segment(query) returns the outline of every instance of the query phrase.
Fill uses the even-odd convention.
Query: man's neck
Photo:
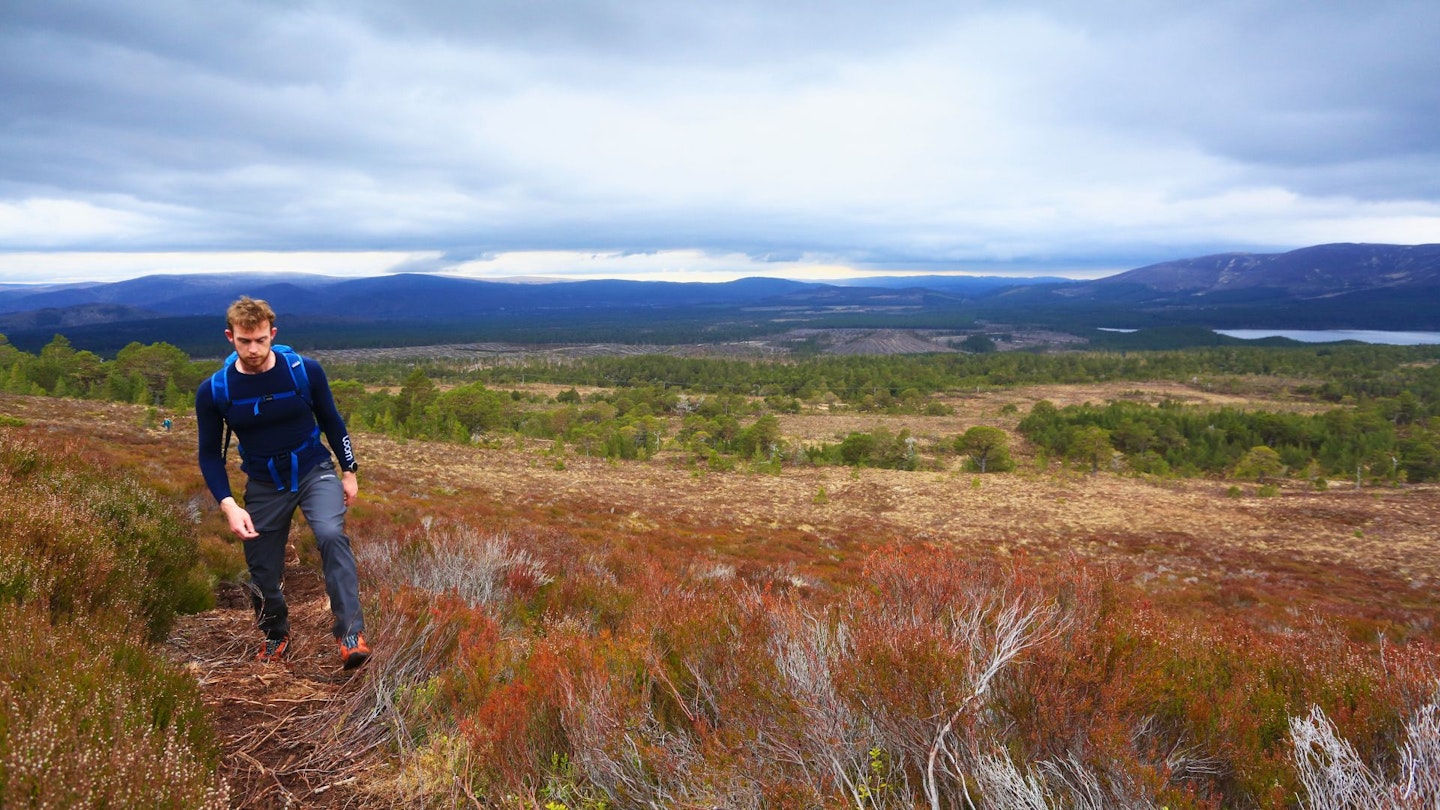
[[[237,360],[235,366],[237,370],[243,374],[248,374],[252,375],[264,373],[274,368],[276,361],[276,354],[272,349],[260,364],[259,368],[251,368],[241,360]]]

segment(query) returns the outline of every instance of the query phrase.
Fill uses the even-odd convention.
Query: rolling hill
[[[131,342],[164,340],[192,352],[213,351],[225,306],[242,293],[272,301],[290,338],[330,348],[492,340],[532,343],[578,342],[683,343],[754,338],[796,328],[967,329],[984,322],[1084,332],[1098,327],[1313,328],[1440,330],[1440,245],[1330,244],[1275,254],[1228,253],[1158,263],[1094,281],[930,276],[855,279],[829,284],[753,277],[719,284],[604,280],[543,283],[496,282],[437,275],[401,274],[364,278],[263,274],[149,276],[119,282],[42,286],[0,285],[0,330],[18,346],[33,351],[61,331],[77,345],[106,355]]]
[[[1227,253],[1151,265],[1087,283],[1048,288],[1044,292],[1066,310],[1129,310],[1133,325],[1201,325],[1216,328],[1418,329],[1430,331],[1440,326],[1440,245],[1330,244],[1276,254]]]

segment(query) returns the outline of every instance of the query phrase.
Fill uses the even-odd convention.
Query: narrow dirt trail
[[[335,718],[343,713],[343,704],[365,686],[365,671],[343,672],[330,630],[331,618],[323,583],[317,572],[299,563],[292,550],[286,569],[285,587],[292,626],[290,653],[285,664],[263,664],[253,660],[260,638],[245,589],[237,583],[221,584],[215,610],[180,618],[165,645],[168,656],[194,674],[214,724],[222,751],[221,774],[229,786],[232,808],[361,808],[375,805],[374,793],[365,790],[365,751],[346,750],[334,734]]]

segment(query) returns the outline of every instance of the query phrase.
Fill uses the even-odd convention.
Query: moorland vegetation
[[[1433,807],[1440,798],[1440,684],[1434,595],[1411,594],[1411,619],[1384,634],[1350,632],[1326,612],[1326,595],[1285,586],[1287,610],[1247,611],[1256,598],[1190,604],[1124,569],[1072,557],[978,555],[942,543],[878,539],[833,565],[829,581],[801,581],[793,567],[745,564],[747,538],[719,560],[682,525],[619,534],[603,508],[517,511],[451,486],[420,485],[379,458],[354,516],[378,656],[345,693],[306,719],[352,751],[370,751],[371,777],[346,800],[365,806],[1018,808]],[[1440,351],[1425,348],[1338,347],[1109,354],[820,358],[772,363],[642,357],[465,368],[458,364],[328,364],[342,409],[363,441],[477,447],[538,443],[558,470],[570,453],[706,476],[775,476],[831,464],[937,472],[967,464],[978,479],[1013,467],[1010,449],[1029,458],[1026,474],[1135,475],[1157,487],[1173,476],[1243,477],[1313,491],[1327,475],[1387,491],[1428,480],[1440,409]],[[163,441],[162,414],[181,415],[211,367],[162,344],[129,347],[108,361],[55,341],[35,356],[0,344],[7,402],[63,397],[0,426],[0,604],[11,673],[0,732],[0,804],[43,804],[55,762],[101,767],[90,797],[176,807],[265,800],[324,801],[338,794],[216,782],[223,755],[188,676],[146,644],[165,635],[177,612],[207,609],[213,583],[238,576],[234,549],[193,471],[193,446]],[[1269,408],[1127,401],[1045,406],[941,436],[883,424],[946,418],[957,394],[1018,384],[1177,380],[1201,390],[1265,391]],[[44,412],[88,401],[124,401],[124,423],[93,435],[46,420]],[[785,433],[783,418],[805,414],[876,417],[882,427],[816,440]],[[140,785],[136,773],[175,774]]]
[[[1430,347],[1347,346],[1310,348],[1217,348],[1151,352],[818,357],[775,361],[686,358],[652,355],[512,362],[477,368],[457,362],[332,364],[336,402],[352,428],[416,439],[469,443],[511,435],[552,442],[557,451],[628,460],[650,458],[664,449],[679,449],[718,470],[738,465],[835,464],[917,470],[943,468],[958,451],[978,469],[1001,472],[960,435],[922,439],[908,429],[861,431],[810,441],[783,436],[777,416],[807,412],[942,416],[952,412],[940,394],[1027,384],[1178,380],[1221,391],[1242,388],[1247,377],[1280,380],[1294,398],[1334,406],[1313,412],[1116,401],[1056,407],[1040,402],[1017,427],[1018,433],[1050,457],[1153,475],[1271,477],[1282,471],[1323,487],[1332,479],[1394,483],[1440,480],[1440,434],[1432,421],[1440,412],[1440,349]],[[167,344],[130,344],[108,362],[58,336],[35,356],[8,346],[0,335],[0,374],[7,392],[102,398],[186,411],[198,383],[214,370]],[[570,386],[546,395],[516,388],[524,382]],[[1264,447],[1279,457],[1259,466],[1255,450]]]
[[[200,611],[213,605],[212,571],[197,562],[197,544],[192,525],[173,496],[107,465],[106,458],[63,436],[21,431],[12,416],[0,434],[0,671],[0,807],[225,807],[226,795],[214,777],[221,753],[192,676],[161,657],[153,644],[164,639],[178,613]]]

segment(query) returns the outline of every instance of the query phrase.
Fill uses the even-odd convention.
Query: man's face
[[[270,354],[272,341],[278,330],[267,321],[252,327],[239,326],[226,330],[226,336],[236,350],[241,372],[258,373],[263,371]]]

